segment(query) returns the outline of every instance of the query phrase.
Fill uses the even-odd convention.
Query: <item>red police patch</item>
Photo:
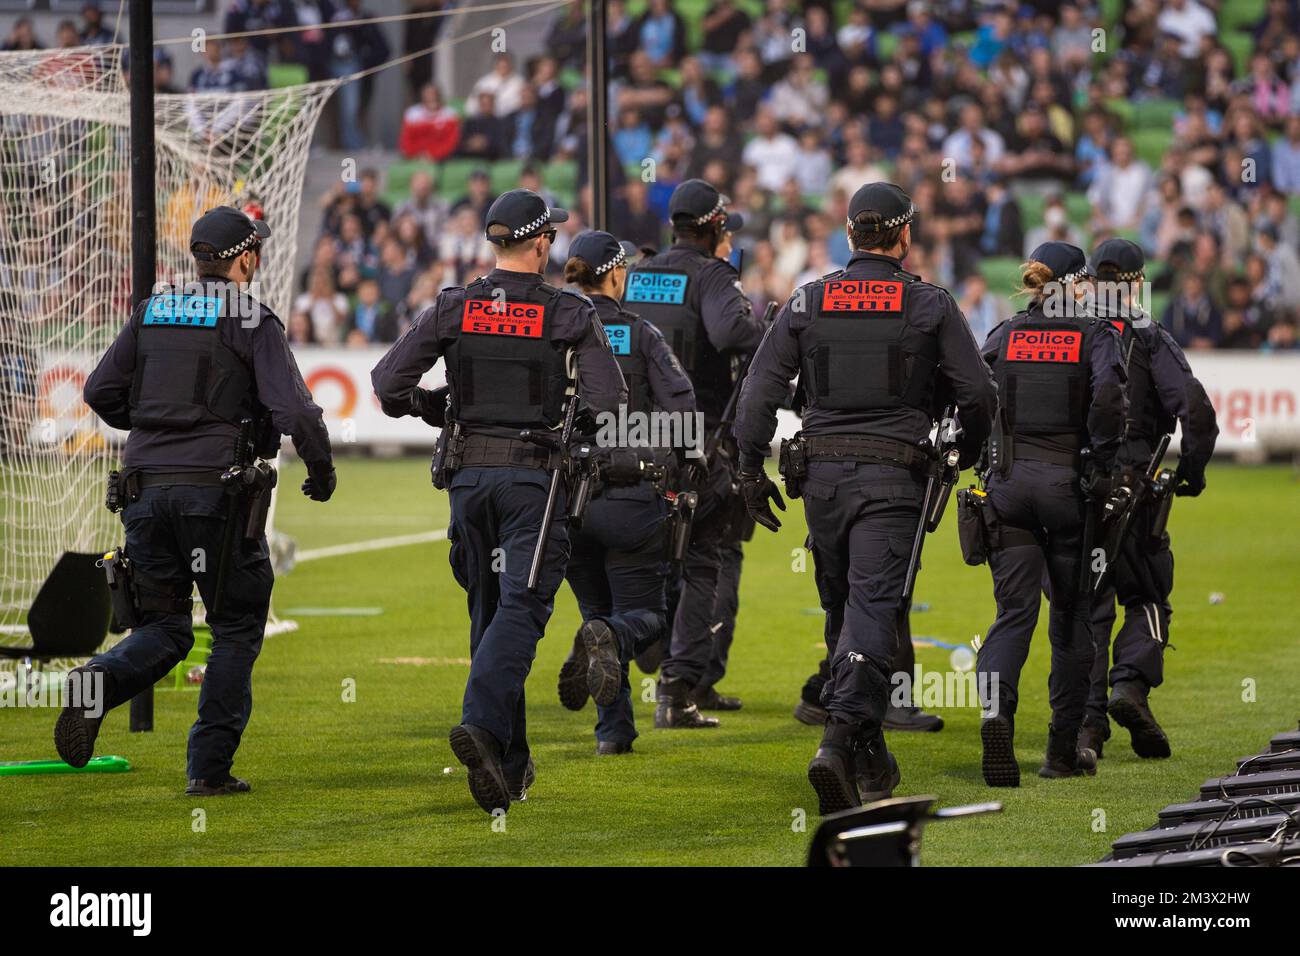
[[[1007,350],[1007,360],[1019,362],[1054,362],[1077,363],[1080,359],[1081,344],[1083,336],[1082,331],[1058,330],[1017,330],[1010,333]]]
[[[824,312],[898,312],[902,310],[903,282],[869,279],[843,279],[824,282],[821,307]]]
[[[462,319],[462,332],[468,333],[502,335],[517,337],[539,338],[542,334],[544,305],[536,303],[516,302],[505,300],[465,300]]]

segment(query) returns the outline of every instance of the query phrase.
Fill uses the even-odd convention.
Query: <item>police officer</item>
[[[1170,596],[1173,584],[1173,559],[1168,535],[1154,524],[1158,509],[1151,497],[1142,497],[1136,509],[1108,584],[1096,597],[1093,620],[1097,649],[1080,746],[1100,751],[1110,732],[1107,713],[1130,732],[1132,749],[1143,758],[1169,757],[1170,742],[1148,706],[1148,692],[1163,681],[1163,655],[1169,642]],[[1146,263],[1139,245],[1124,239],[1108,239],[1099,244],[1090,257],[1089,270],[1096,278],[1094,314],[1120,328],[1127,360],[1129,404],[1125,434],[1117,455],[1118,468],[1144,472],[1159,441],[1181,423],[1182,440],[1172,494],[1196,497],[1205,488],[1205,472],[1219,431],[1213,406],[1172,335],[1143,311],[1139,303]],[[1115,597],[1124,608],[1124,621],[1114,641],[1113,666],[1109,671],[1110,699],[1106,700],[1109,642],[1116,616]]]
[[[328,501],[335,487],[331,447],[319,407],[314,404],[296,366],[280,320],[249,293],[270,227],[235,208],[222,206],[208,211],[193,224],[190,245],[199,278],[179,291],[155,294],[139,305],[86,382],[84,400],[110,426],[129,429],[119,487],[125,500],[122,519],[136,594],[135,625],[125,639],[81,669],[103,673],[108,707],[116,706],[150,687],[186,656],[192,646],[191,593],[197,583],[214,640],[188,745],[188,795],[211,796],[248,792],[249,785],[231,774],[234,756],[252,711],[251,672],[262,643],[274,578],[265,535],[244,541],[247,501],[234,508],[220,477],[232,464],[232,448],[249,437],[246,421],[261,425],[255,449],[260,456],[274,455],[283,432],[290,435],[309,472],[301,490],[315,501]],[[57,720],[54,739],[61,758],[74,767],[90,760],[101,720],[69,706]],[[234,553],[223,556],[229,520],[240,522],[232,538]]]
[[[780,527],[768,499],[784,508],[781,496],[763,470],[780,405],[794,376],[800,375],[807,395],[801,438],[806,470],[787,458],[787,491],[803,494],[831,660],[824,737],[807,771],[824,815],[889,795],[900,779],[897,762],[886,748],[882,732],[911,546],[919,524],[927,477],[935,466],[926,448],[938,388],[952,392],[964,426],[963,457],[972,461],[991,426],[996,390],[964,317],[949,293],[903,270],[915,210],[909,197],[896,185],[881,182],[864,185],[851,199],[846,228],[853,254],[845,270],[798,288],[765,336],[744,383],[735,428],[740,454],[740,487],[752,515],[765,528]]]
[[[656,446],[657,434],[648,427],[652,411],[670,412],[683,420],[695,412],[694,392],[689,379],[656,327],[620,305],[627,277],[627,253],[608,232],[593,231],[581,234],[571,243],[564,277],[590,298],[609,340],[628,389],[626,411],[629,433],[621,437],[612,429],[600,429],[592,439],[601,444],[596,455],[599,478],[578,530],[571,532],[572,552],[566,576],[577,598],[583,619],[573,650],[559,672],[559,697],[568,709],[581,710],[589,694],[597,700],[598,720],[595,730],[598,756],[629,754],[636,737],[628,669],[635,653],[663,639],[667,630],[667,507],[663,491],[683,449]]]
[[[977,668],[984,712],[981,728],[983,778],[989,786],[1019,786],[1020,774],[1013,743],[1019,678],[1038,619],[1044,567],[1050,584],[1049,637],[1053,653],[1049,683],[1052,716],[1041,777],[1056,778],[1095,773],[1096,752],[1077,748],[1093,654],[1090,609],[1082,562],[1092,543],[1085,541],[1086,505],[1080,481],[1111,473],[1125,418],[1125,375],[1119,335],[1109,323],[1094,320],[1076,300],[1075,280],[1087,271],[1083,251],[1067,243],[1055,241],[1038,246],[1022,268],[1021,293],[1030,296],[1028,307],[993,329],[981,350],[997,381],[1000,402],[998,421],[990,440],[987,502],[996,518],[990,525],[988,553],[998,614],[978,652]]]
[[[731,234],[743,227],[743,217],[727,211],[728,199],[706,181],[694,179],[681,183],[670,196],[669,212],[675,242],[668,250],[641,260],[629,274],[625,302],[658,328],[690,378],[707,435],[717,429],[733,387],[732,356],[753,352],[762,336],[763,327],[741,290],[738,272],[727,260]],[[713,632],[724,546],[744,533],[738,520],[744,509],[728,506],[734,500],[730,438],[726,438],[707,463],[708,477],[702,480],[692,539],[687,556],[668,649],[657,688],[656,728],[696,728],[717,726],[718,720],[700,715],[698,706],[738,708],[739,700],[722,698],[705,679],[716,646]],[[710,680],[721,677],[716,667]]]
[[[496,269],[463,287],[445,288],[376,366],[371,378],[383,411],[392,417],[415,416],[445,426],[435,460],[435,485],[450,489],[450,567],[469,597],[471,664],[461,723],[450,731],[451,751],[468,769],[470,795],[489,813],[524,797],[534,775],[526,734],[524,685],[568,560],[567,493],[561,493],[550,529],[542,528],[551,471],[563,457],[557,441],[570,388],[595,412],[614,411],[627,398],[623,380],[590,300],[546,283],[542,277],[559,224],[567,220],[567,211],[552,208],[535,192],[519,188],[500,195],[487,210],[486,235],[496,254]],[[450,400],[417,384],[440,357],[445,360]],[[534,591],[526,583],[540,533],[547,533],[544,561]]]

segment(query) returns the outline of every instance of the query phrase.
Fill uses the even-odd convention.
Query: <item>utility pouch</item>
[[[113,514],[121,512],[125,506],[125,492],[121,471],[113,470],[108,475],[105,502],[106,509]]]
[[[431,467],[432,485],[439,490],[446,490],[449,486],[452,476],[460,466],[464,448],[464,440],[459,423],[454,423],[451,427],[442,429],[436,445]]]
[[[690,542],[695,512],[699,497],[696,492],[678,492],[672,497],[671,526],[671,533],[668,540],[669,546],[668,558],[675,569],[679,569],[684,561]]]
[[[138,615],[133,568],[123,546],[106,553],[97,563],[105,572],[110,594],[113,621],[111,628],[116,634],[138,625]]]
[[[778,469],[783,481],[788,497],[796,499],[801,497],[802,481],[808,474],[806,444],[799,434],[793,438],[782,440],[778,458]]]
[[[958,490],[956,497],[958,509],[957,517],[959,541],[963,559],[968,565],[975,566],[986,563],[997,532],[997,519],[987,494],[974,487]]]
[[[251,467],[253,476],[248,486],[248,514],[243,537],[248,541],[256,541],[261,539],[265,532],[273,491],[278,481],[277,471],[269,462],[260,461]]]

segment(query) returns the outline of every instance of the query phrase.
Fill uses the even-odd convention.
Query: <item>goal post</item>
[[[118,462],[123,435],[102,424],[84,404],[80,394],[87,375],[126,321],[134,300],[154,283],[180,284],[194,277],[188,244],[191,222],[214,205],[258,206],[276,234],[266,246],[254,294],[279,315],[287,315],[293,292],[298,217],[308,151],[321,110],[339,80],[252,92],[157,95],[146,117],[152,115],[155,246],[152,262],[133,258],[131,106],[122,69],[127,46],[113,46],[0,53],[0,234],[0,643],[24,643],[26,614],[40,585],[65,551],[101,552],[120,541],[120,523],[103,505],[106,475]],[[152,49],[145,56],[152,82]]]

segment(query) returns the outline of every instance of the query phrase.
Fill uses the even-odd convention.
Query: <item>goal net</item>
[[[122,435],[102,425],[81,400],[84,379],[129,316],[131,261],[129,100],[123,71],[123,45],[35,52],[0,53],[0,644],[25,642],[25,615],[39,587],[64,551],[100,552],[120,542],[121,524],[103,506],[106,475],[117,463]],[[157,96],[155,107],[158,280],[182,283],[193,276],[188,243],[191,222],[213,205],[259,206],[273,230],[259,273],[258,297],[279,315],[287,315],[292,292],[296,229],[308,148],[321,110],[337,81],[255,92]]]

